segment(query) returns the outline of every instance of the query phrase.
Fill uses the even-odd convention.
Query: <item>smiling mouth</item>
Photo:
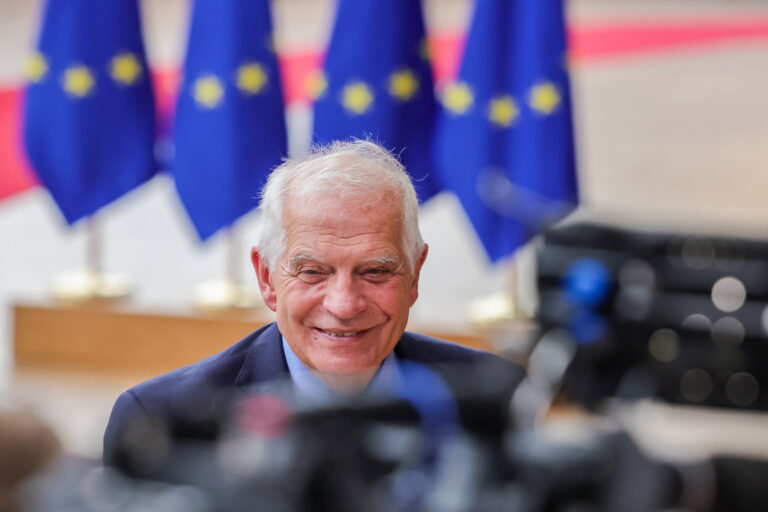
[[[363,334],[368,331],[368,329],[358,330],[326,330],[318,328],[315,328],[316,331],[320,333],[330,337],[341,338],[352,338]]]

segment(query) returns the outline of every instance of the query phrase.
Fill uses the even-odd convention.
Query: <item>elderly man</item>
[[[210,414],[222,390],[267,390],[273,382],[286,382],[298,403],[322,403],[340,396],[396,396],[398,387],[404,385],[403,366],[415,362],[434,369],[442,365],[461,365],[502,359],[491,355],[405,331],[410,308],[417,299],[419,275],[428,253],[418,228],[418,203],[411,181],[398,161],[384,149],[368,141],[340,142],[279,166],[270,176],[261,196],[262,232],[251,257],[265,304],[276,313],[276,323],[263,327],[226,350],[200,362],[140,384],[122,394],[116,402],[105,436],[105,460],[110,463],[119,447],[121,434],[130,422],[149,417],[194,424],[194,419]],[[191,428],[193,435],[205,435],[203,426]]]

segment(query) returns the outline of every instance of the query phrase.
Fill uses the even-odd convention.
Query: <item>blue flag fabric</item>
[[[272,40],[272,27],[268,0],[195,0],[183,77],[178,99],[174,132],[175,154],[171,169],[179,196],[201,240],[205,240],[222,228],[230,226],[239,218],[258,205],[258,194],[269,173],[287,153],[287,139],[280,77]]]
[[[156,172],[154,156],[154,106],[149,73],[142,41],[137,0],[47,0],[38,47],[27,63],[27,85],[25,101],[24,139],[28,157],[40,181],[48,189],[69,225],[88,216],[151,178]]]
[[[490,259],[495,262],[510,255],[545,226],[563,217],[578,202],[569,81],[566,68],[567,63],[563,0],[477,0],[458,79],[443,90],[443,107],[436,133],[435,150],[441,179],[459,198]]]
[[[420,200],[424,202],[441,190],[432,168],[431,142],[437,108],[431,69],[428,57],[424,20],[420,0],[339,0],[332,38],[326,55],[323,74],[315,80],[312,92],[315,96],[313,142],[321,144],[340,139],[357,138],[370,138],[397,154],[412,177]]]

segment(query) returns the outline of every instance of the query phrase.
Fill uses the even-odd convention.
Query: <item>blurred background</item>
[[[635,227],[765,237],[768,212],[768,3],[764,0],[568,0],[570,62],[581,203],[575,217],[608,220]],[[72,372],[26,367],[15,361],[13,303],[47,300],[53,275],[83,266],[87,237],[83,226],[67,227],[45,190],[23,184],[0,201],[0,390],[12,401],[29,406],[52,425],[68,451],[97,457],[110,407],[119,391],[146,376],[127,373]],[[201,281],[224,275],[228,260],[225,236],[216,234],[205,246],[198,242],[167,177],[162,175],[105,208],[102,222],[105,270],[128,274],[136,285],[130,304],[145,311],[189,311],[194,289]],[[510,287],[509,263],[490,264],[456,198],[442,193],[423,208],[420,223],[431,253],[422,275],[420,298],[412,313],[411,328],[476,335],[470,312],[473,300]],[[1,147],[9,149],[17,132],[5,122],[13,118],[17,91],[22,87],[24,62],[35,43],[43,3],[36,0],[3,0],[0,4],[0,100],[5,102]],[[272,3],[278,54],[296,62],[316,62],[328,41],[335,3],[331,0],[276,0]],[[152,67],[158,70],[178,70],[183,57],[189,21],[189,3],[185,0],[143,0],[141,4],[147,51]],[[472,0],[428,0],[425,4],[429,32],[455,42],[464,34],[471,14]],[[300,94],[288,98],[289,143],[293,152],[307,146],[311,112],[309,101]],[[255,210],[239,222],[243,243],[237,265],[244,280],[256,290],[256,281],[251,274],[248,251],[259,223]],[[518,280],[533,283],[534,275],[523,272]],[[450,75],[451,60],[443,63]],[[222,339],[217,347],[236,340]]]

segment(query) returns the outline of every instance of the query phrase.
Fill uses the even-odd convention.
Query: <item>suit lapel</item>
[[[438,361],[439,359],[432,351],[429,345],[419,342],[411,337],[408,332],[404,332],[401,338],[395,348],[395,355],[400,360],[408,360],[423,363],[429,363]]]
[[[282,336],[275,322],[254,333],[254,339],[247,353],[242,366],[235,382],[240,388],[251,388],[256,385],[274,381],[282,381],[290,377],[289,372],[282,348]]]

